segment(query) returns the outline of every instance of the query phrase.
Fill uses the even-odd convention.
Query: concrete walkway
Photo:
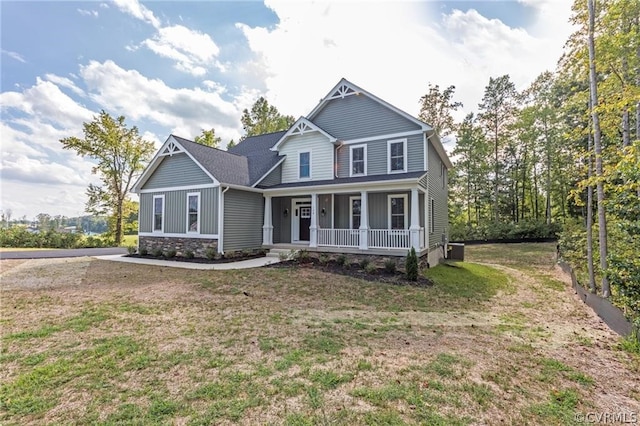
[[[108,255],[106,256],[93,256],[96,258],[102,260],[130,263],[149,265],[170,267],[199,270],[222,270],[245,269],[261,267],[271,264],[279,263],[279,259],[275,257],[264,257],[234,262],[213,264],[163,260],[155,259],[147,259],[123,256],[121,255]]]

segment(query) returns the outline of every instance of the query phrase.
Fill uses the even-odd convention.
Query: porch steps
[[[292,251],[298,252],[297,251],[299,250],[291,249],[275,248],[271,248],[267,254],[265,255],[268,257],[274,257],[280,259],[280,256],[289,255],[290,255]]]

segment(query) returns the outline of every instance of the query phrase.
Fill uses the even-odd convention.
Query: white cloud
[[[244,24],[236,24],[243,32],[262,67],[262,77],[266,83],[268,99],[282,111],[295,116],[308,113],[341,76],[412,114],[418,114],[420,96],[426,92],[428,83],[457,86],[456,97],[464,103],[467,111],[476,109],[490,77],[509,74],[519,88],[523,88],[545,69],[553,69],[561,53],[567,32],[570,4],[568,0],[549,2],[539,6],[538,21],[528,30],[510,28],[499,21],[487,19],[474,10],[466,12],[455,11],[447,15],[429,15],[423,4],[410,2],[371,2],[364,7],[362,2],[284,2],[268,0],[267,5],[280,17],[280,23],[274,27],[250,27]],[[543,37],[533,30],[542,24],[548,26]],[[548,19],[550,13],[557,14],[553,19]]]
[[[156,28],[160,28],[161,25],[159,20],[155,16],[152,11],[151,11],[141,4],[136,0],[113,0],[116,6],[122,11],[129,14],[134,17],[150,24]]]
[[[78,8],[77,10],[81,15],[86,16],[98,17],[99,15],[98,11],[93,10],[89,10],[83,9]]]
[[[185,27],[181,25],[172,26],[160,28],[155,36],[144,41],[143,44],[155,53],[159,55],[176,61],[176,68],[184,72],[190,73],[195,76],[201,76],[206,74],[208,67],[216,66],[219,69],[223,69],[216,59],[220,51],[219,47],[215,43],[208,35]]]
[[[13,59],[23,63],[26,63],[26,61],[23,56],[18,53],[13,51],[10,51],[3,49],[1,50],[2,54],[5,54]]]
[[[82,97],[86,96],[85,95],[84,91],[78,87],[76,85],[73,81],[65,77],[57,76],[58,75],[47,73],[49,74],[45,74],[45,79],[50,81],[54,83],[59,86],[65,87],[69,89],[74,93]]]
[[[129,119],[135,121],[147,119],[176,131],[180,135],[188,138],[200,134],[200,129],[215,127],[217,132],[224,139],[237,138],[241,135],[239,119],[242,108],[246,107],[244,94],[229,100],[223,99],[221,90],[209,91],[198,88],[172,88],[159,79],[149,79],[135,70],[126,70],[109,60],[102,63],[92,61],[82,67],[80,73],[90,92],[90,96],[95,102],[114,113],[125,115]]]

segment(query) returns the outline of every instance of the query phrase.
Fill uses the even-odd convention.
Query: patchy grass
[[[47,268],[43,262],[27,261],[18,272],[3,270],[2,302],[0,306],[2,380],[0,386],[0,423],[5,424],[277,424],[300,425],[327,424],[418,424],[441,425],[493,424],[570,424],[580,412],[612,412],[621,405],[640,411],[633,355],[617,349],[616,339],[571,298],[548,262],[553,245],[468,246],[467,258],[497,266],[464,262],[439,266],[424,272],[435,284],[429,288],[375,283],[305,268],[228,271],[191,271],[90,260],[75,280],[64,280],[65,268]]]

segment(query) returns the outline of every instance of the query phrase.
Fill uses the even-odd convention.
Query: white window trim
[[[445,189],[446,185],[446,179],[447,175],[445,166],[443,162],[440,163],[441,167],[441,172],[442,188]]]
[[[186,217],[186,233],[191,234],[200,234],[201,216],[201,199],[200,192],[193,192],[187,193]],[[189,199],[192,195],[197,197],[197,227],[195,231],[190,231],[189,226],[189,213],[190,215],[189,206]]]
[[[362,144],[360,145],[354,145],[350,146],[349,157],[349,177],[360,176],[366,176],[368,172],[367,171],[367,144]],[[364,166],[364,173],[360,173],[354,174],[353,171],[353,149],[363,148]]]
[[[153,197],[151,213],[152,218],[151,223],[151,228],[152,232],[156,234],[160,234],[164,233],[165,217],[166,204],[165,203],[165,194],[161,195],[154,195]],[[161,229],[156,231],[155,226],[155,199],[162,199],[162,210]]]
[[[430,198],[430,211],[429,220],[430,218],[429,228],[430,234],[433,234],[435,230],[435,202],[434,198]]]
[[[311,180],[312,176],[312,150],[308,149],[310,150],[302,150],[298,151],[297,156],[297,170],[298,180]],[[301,171],[300,156],[304,153],[308,153],[309,155],[309,176],[307,177],[301,177],[300,172]]]
[[[349,199],[349,229],[353,230],[353,201],[356,200],[361,200],[361,196],[350,196]],[[362,207],[361,208],[361,215],[359,216],[362,216]],[[362,222],[362,217],[361,218],[361,224]]]
[[[403,139],[399,139],[391,140],[387,141],[387,166],[388,174],[399,173],[407,173],[407,139],[405,138]],[[402,143],[403,145],[403,170],[391,170],[391,144]]]
[[[408,194],[389,194],[387,198],[388,198],[387,202],[388,208],[388,229],[392,229],[392,209],[391,198],[404,198],[404,221],[405,229],[409,229],[408,216],[409,211],[408,198]]]

